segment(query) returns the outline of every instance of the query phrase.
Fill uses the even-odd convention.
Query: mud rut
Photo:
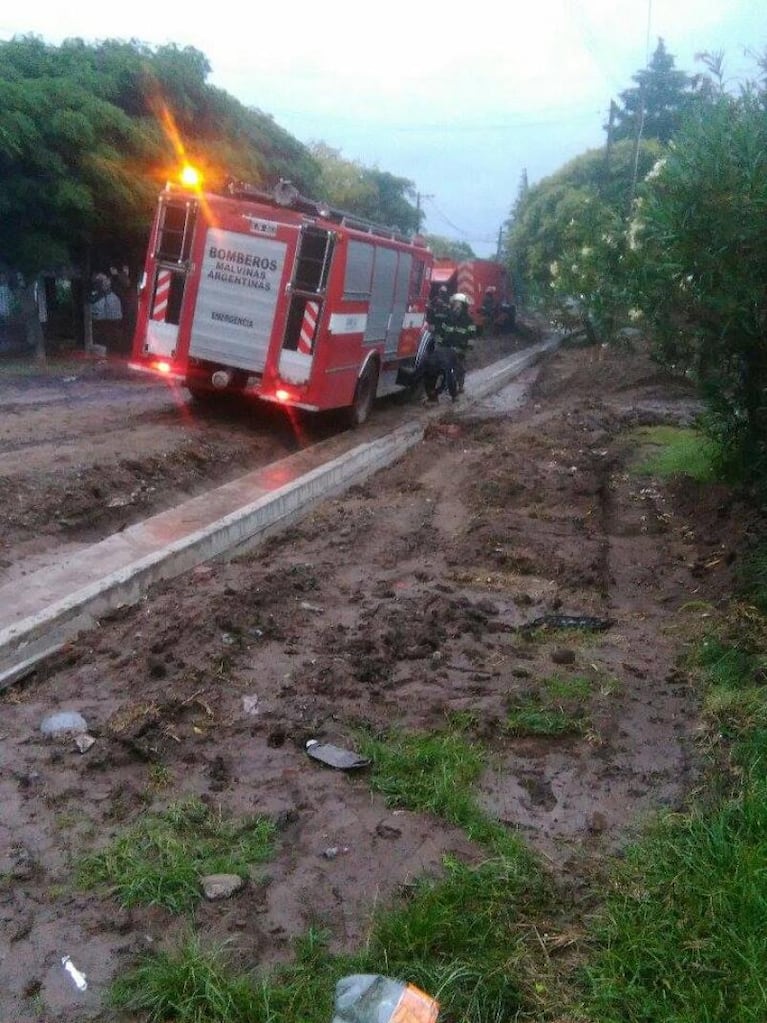
[[[520,832],[558,876],[571,877],[594,857],[618,846],[657,807],[681,804],[695,777],[696,700],[676,661],[686,602],[723,591],[728,584],[726,559],[719,557],[725,526],[699,496],[640,484],[625,472],[622,435],[633,424],[688,420],[694,406],[685,392],[670,391],[639,356],[618,360],[598,385],[581,351],[562,351],[525,377],[525,405],[505,415],[496,406],[445,418],[408,457],[247,556],[211,563],[150,593],[140,606],[115,614],[0,699],[2,709],[0,1019],[111,1020],[101,1001],[106,984],[144,949],[171,946],[189,925],[158,909],[121,910],[104,894],[77,890],[72,863],[147,811],[192,794],[232,815],[269,814],[280,827],[277,857],[228,902],[200,904],[193,922],[206,941],[230,940],[235,959],[248,968],[287,957],[293,940],[311,925],[329,929],[333,948],[352,948],[363,939],[371,912],[418,875],[438,871],[446,851],[472,862],[482,854],[458,830],[421,814],[391,810],[359,779],[321,768],[304,755],[304,742],[312,736],[348,746],[360,724],[375,729],[443,729],[451,715],[462,714],[489,754],[478,796],[488,812]],[[536,697],[554,676],[562,687],[561,706],[582,723],[575,735],[516,737],[505,726],[510,709]],[[40,719],[56,708],[80,710],[97,742],[86,754],[39,736]],[[560,629],[527,634],[521,626],[545,614],[587,615],[611,623],[604,630]],[[69,953],[92,981],[87,993],[75,993],[59,962]],[[581,680],[578,700],[566,685]]]

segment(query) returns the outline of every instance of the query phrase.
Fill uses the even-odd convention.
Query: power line
[[[489,237],[477,237],[454,224],[440,208],[436,204],[432,196],[422,196],[422,198],[429,200],[430,204],[438,215],[445,223],[466,240],[470,242],[487,244],[495,242],[495,236]]]

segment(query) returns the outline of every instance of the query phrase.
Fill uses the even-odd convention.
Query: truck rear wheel
[[[348,409],[347,417],[349,425],[353,428],[360,426],[367,420],[371,412],[377,389],[378,375],[378,366],[374,359],[370,359],[367,363],[357,382],[353,404]]]

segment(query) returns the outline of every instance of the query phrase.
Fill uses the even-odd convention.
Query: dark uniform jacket
[[[439,343],[452,348],[461,353],[466,353],[471,347],[476,334],[476,326],[467,310],[463,307],[458,315],[452,312],[445,323],[440,334]]]

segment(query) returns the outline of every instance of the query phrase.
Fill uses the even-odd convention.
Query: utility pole
[[[604,174],[605,185],[609,177],[609,172],[611,149],[613,141],[613,134],[615,118],[617,111],[617,106],[611,98],[610,103],[609,115],[607,127],[607,137],[605,151]]]
[[[639,109],[637,113],[637,119],[632,158],[633,164],[633,169],[631,187],[627,215],[630,219],[631,216],[636,189],[638,173],[639,151],[644,125],[646,111],[645,102],[645,91],[644,82],[640,83],[639,100]]]
[[[416,206],[418,229],[420,232],[422,210],[421,205],[421,200],[423,199],[427,200],[435,198],[433,194],[423,194],[419,192],[416,192]]]

